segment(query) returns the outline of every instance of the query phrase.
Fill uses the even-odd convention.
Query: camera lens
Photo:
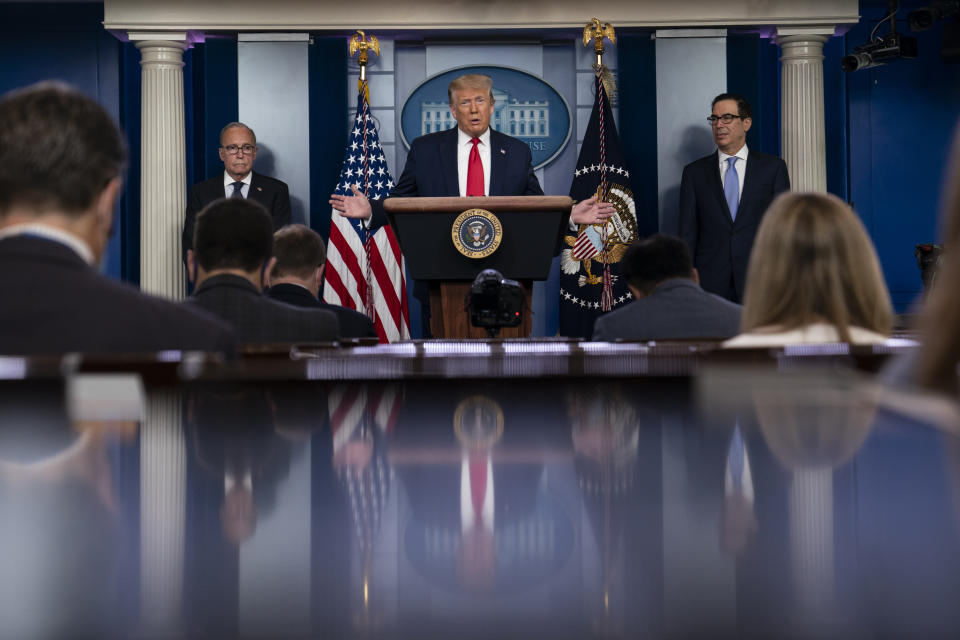
[[[855,53],[842,58],[841,63],[842,70],[846,72],[851,72],[871,66],[873,61],[871,55],[864,53]]]

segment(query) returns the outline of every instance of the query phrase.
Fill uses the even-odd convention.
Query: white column
[[[187,48],[186,33],[129,33],[130,38],[141,51],[142,82],[141,127],[141,210],[140,282],[142,290],[174,299],[182,299],[185,294],[185,276],[181,261],[180,240],[186,202],[184,105],[183,90],[183,51]]]
[[[823,45],[834,32],[834,27],[815,26],[779,28],[777,32],[776,42],[781,48],[781,144],[783,157],[787,165],[792,189],[799,191],[826,192],[826,162],[823,82]]]

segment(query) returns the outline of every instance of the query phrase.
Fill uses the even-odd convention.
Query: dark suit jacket
[[[390,193],[390,197],[460,197],[457,154],[458,128],[454,128],[425,135],[415,139],[411,145],[402,174]],[[532,155],[527,144],[517,139],[491,129],[490,134],[491,160],[489,187],[489,196],[543,195],[542,189],[534,173],[532,165]],[[381,201],[372,201],[373,216],[371,222],[371,229],[388,224]]]
[[[291,209],[288,186],[284,182],[258,173],[254,171],[252,177],[247,197],[261,204],[270,212],[275,230],[290,223]],[[187,250],[193,248],[194,228],[197,214],[207,205],[214,201],[226,197],[223,182],[224,178],[222,171],[214,177],[193,186],[190,190],[186,209],[184,226],[182,232],[182,258],[185,263]]]
[[[333,312],[337,317],[340,329],[340,336],[345,338],[378,337],[371,319],[362,313],[337,305],[333,305],[322,302],[304,287],[293,284],[278,284],[269,288],[266,293],[271,298],[284,303],[300,307],[319,308]]]
[[[234,327],[241,343],[251,344],[309,342],[323,342],[336,340],[339,335],[337,317],[330,311],[297,308],[268,298],[262,294],[245,278],[229,274],[212,276],[201,284],[184,304],[205,310],[221,318]]]
[[[704,290],[727,297],[733,279],[736,303],[743,299],[747,267],[755,236],[763,215],[775,196],[791,187],[785,162],[778,157],[751,150],[748,154],[744,184],[736,219],[732,219],[725,197],[720,176],[719,157],[717,152],[689,164],[684,168],[681,181],[679,215],[679,234],[688,244]]]
[[[160,298],[144,294],[133,287],[104,277],[88,265],[69,247],[45,238],[24,235],[0,240],[0,290],[0,354],[60,354],[71,351],[98,353],[154,352],[164,350],[200,350],[232,353],[236,351],[236,339],[232,330],[225,323],[198,310],[189,309]]]
[[[596,320],[592,339],[600,341],[620,339],[647,340],[730,338],[740,332],[741,307],[716,295],[706,292],[692,280],[685,278],[674,278],[661,283],[650,295],[600,317]]]

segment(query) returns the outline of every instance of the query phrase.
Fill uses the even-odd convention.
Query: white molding
[[[238,42],[309,42],[311,36],[307,33],[240,33],[238,36]]]
[[[679,38],[703,38],[726,37],[728,29],[657,29],[653,36],[656,39]]]
[[[585,12],[582,0],[489,0],[482,2],[463,0],[420,0],[400,6],[393,0],[366,0],[359,15],[355,3],[318,2],[314,0],[233,0],[226,11],[222,2],[211,0],[166,0],[161,3],[146,3],[141,0],[104,0],[104,27],[116,30],[179,30],[351,32],[358,28],[374,33],[386,30],[439,31],[470,29],[519,29],[540,31],[546,29],[582,29],[593,14]],[[596,17],[618,29],[626,27],[700,27],[853,24],[859,22],[858,0],[733,0],[721,4],[713,0],[685,0],[681,2],[663,2],[659,0],[607,0]]]
[[[161,41],[186,42],[188,38],[187,33],[183,31],[177,32],[166,32],[152,31],[148,32],[142,31],[130,31],[127,35],[130,42],[149,41]]]

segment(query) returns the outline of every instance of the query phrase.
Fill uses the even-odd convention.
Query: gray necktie
[[[243,198],[242,189],[244,183],[240,181],[236,181],[232,183],[233,191],[230,196],[232,198]]]
[[[736,218],[738,206],[739,194],[739,177],[735,165],[737,158],[736,156],[727,158],[728,167],[725,174],[724,185],[725,196],[732,219]]]

